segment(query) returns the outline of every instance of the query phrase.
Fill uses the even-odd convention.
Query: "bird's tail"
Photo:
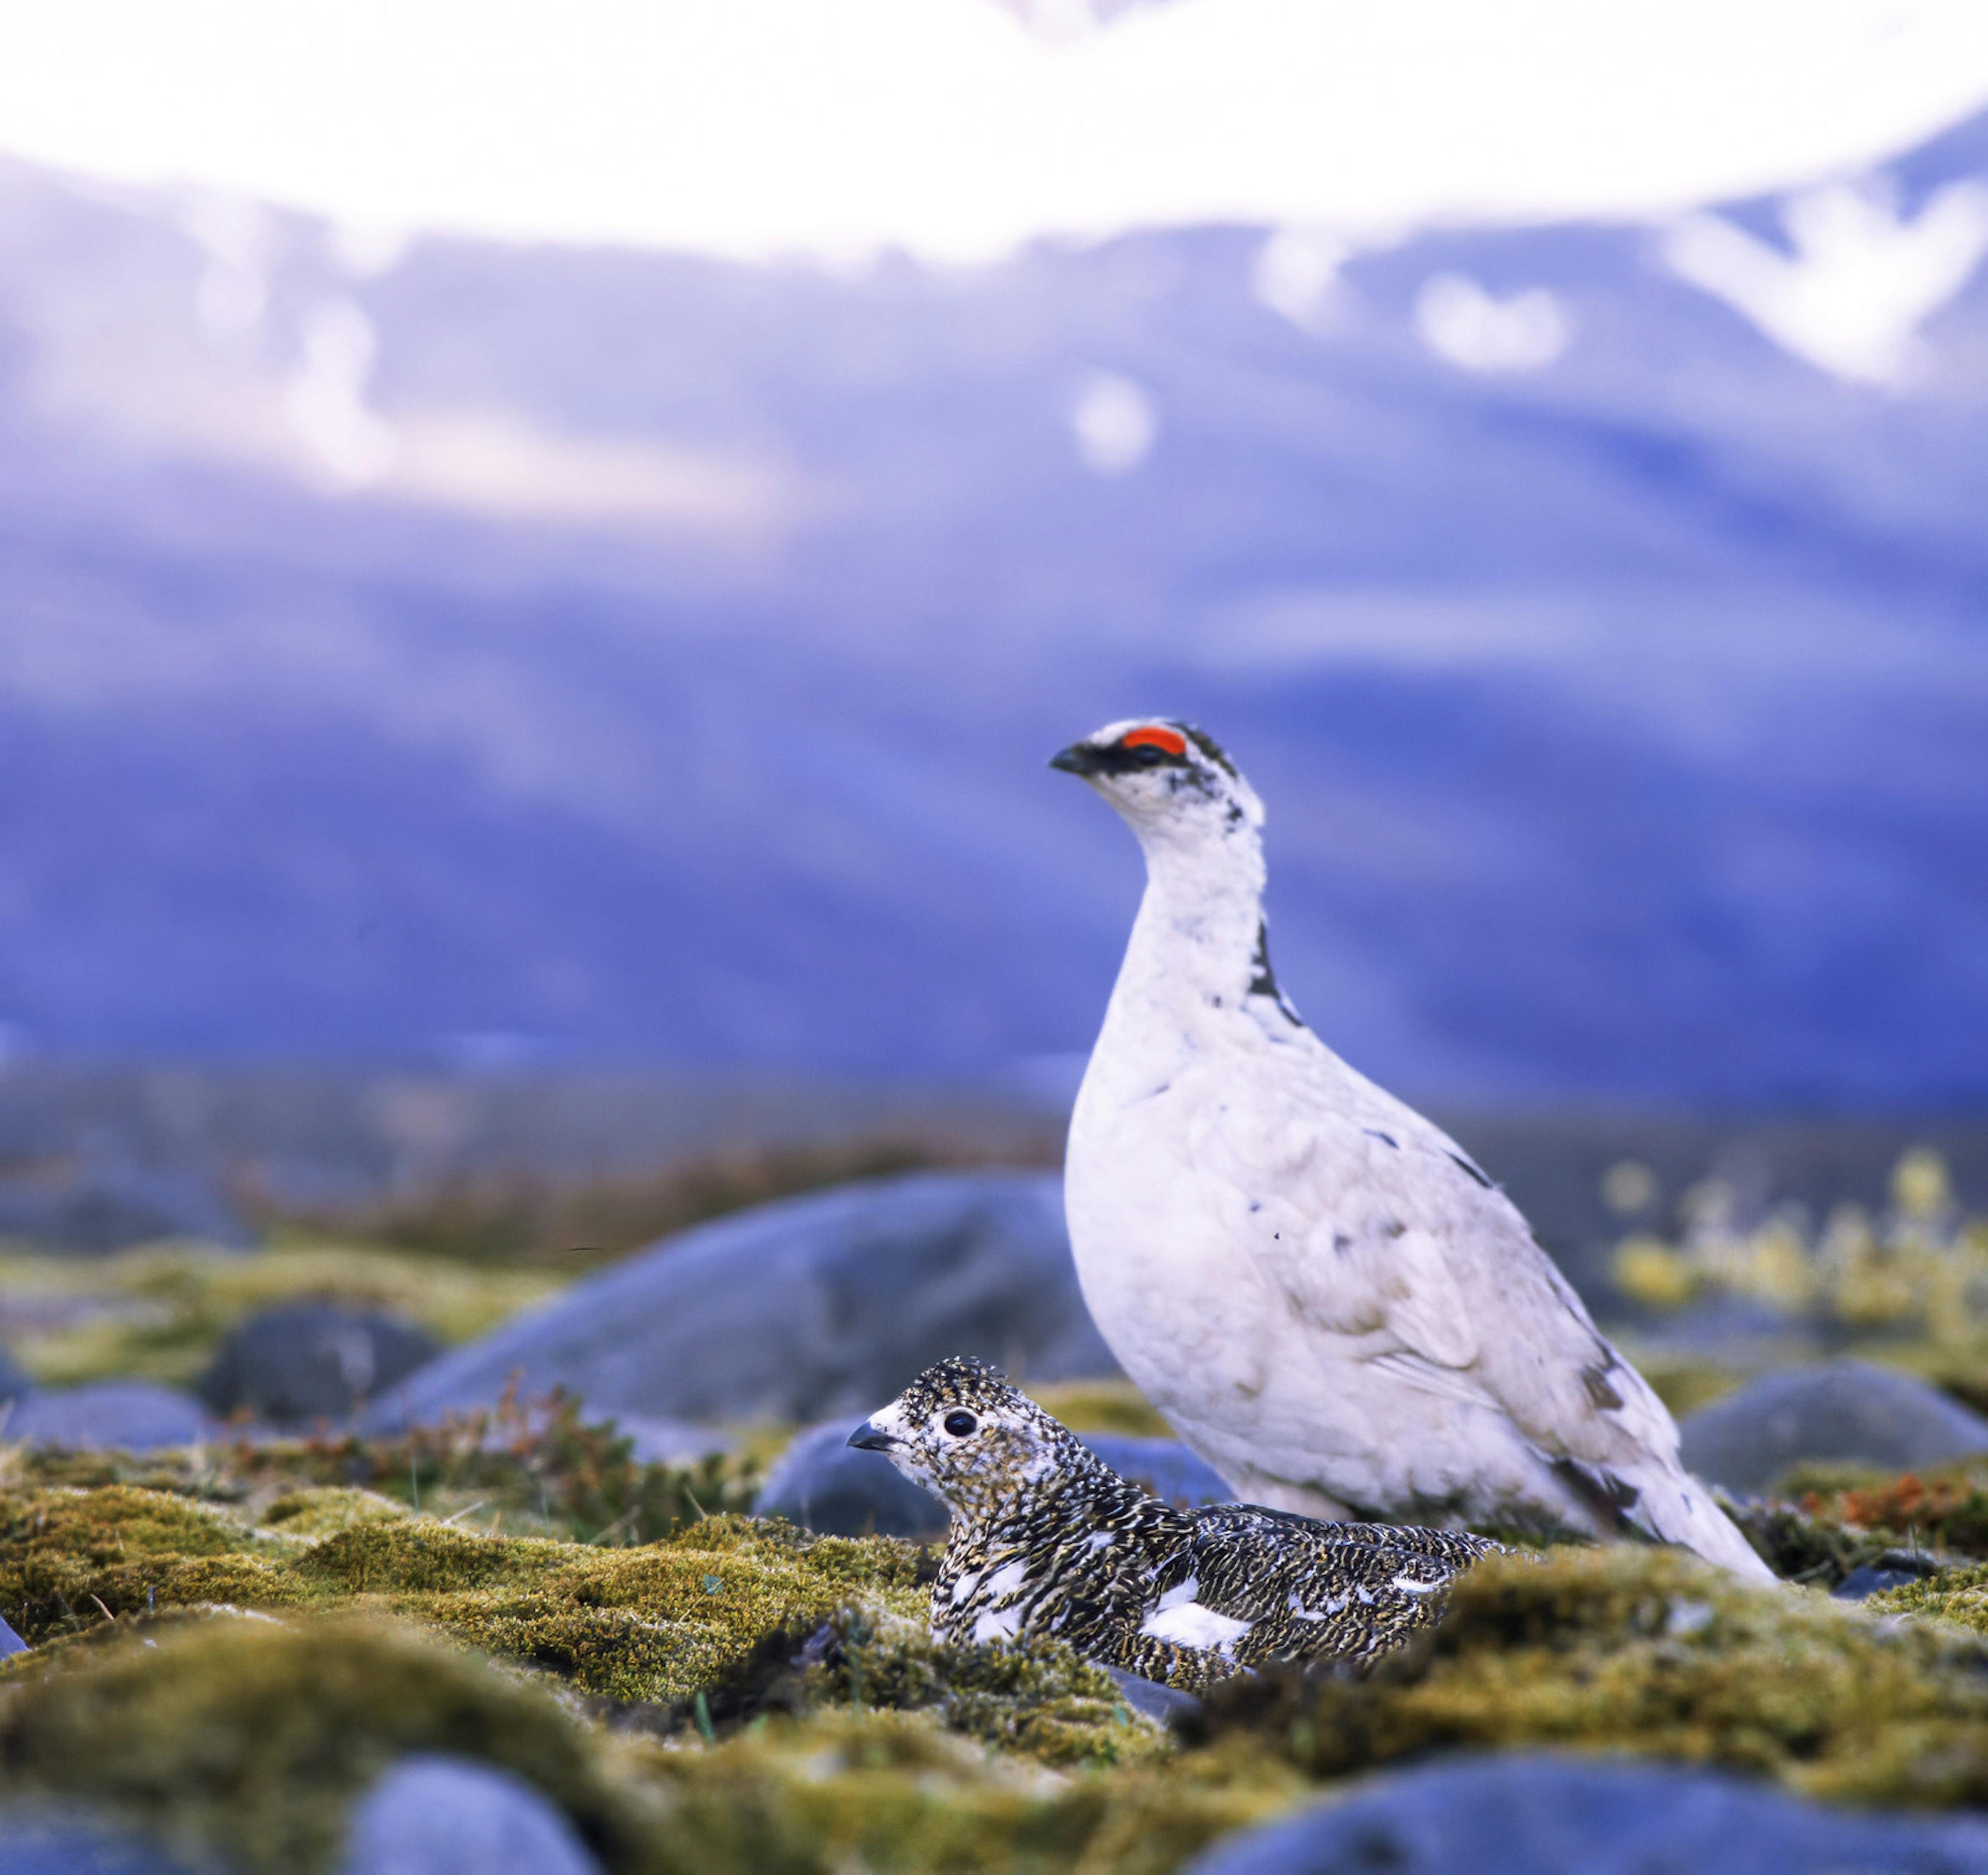
[[[1686,1548],[1746,1580],[1762,1584],[1775,1583],[1780,1579],[1718,1505],[1708,1487],[1676,1465],[1649,1468],[1635,1478],[1639,1495],[1626,1517],[1658,1541]]]

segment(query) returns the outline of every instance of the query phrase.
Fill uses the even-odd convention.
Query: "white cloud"
[[[1151,397],[1136,382],[1120,374],[1098,371],[1090,375],[1080,386],[1073,404],[1070,420],[1073,436],[1080,460],[1095,473],[1105,478],[1122,475],[1137,467],[1150,454],[1159,434],[1158,414]]]
[[[262,204],[238,194],[209,189],[196,191],[183,206],[182,222],[205,252],[207,260],[196,289],[196,313],[203,328],[211,337],[226,342],[253,333],[261,323],[268,301],[268,269],[275,254],[276,220]]]
[[[1448,215],[1668,215],[1724,194],[1794,185],[1904,144],[1988,99],[1988,5],[1970,0],[1172,0],[1067,38],[1033,32],[985,0],[0,0],[0,138],[23,154],[133,181],[193,180],[306,205],[353,223],[678,245],[749,257],[901,245],[938,260],[978,261],[1043,231],[1084,234],[1211,220],[1365,229]]]
[[[1903,220],[1893,204],[1871,190],[1836,184],[1800,194],[1783,210],[1793,254],[1765,243],[1719,215],[1689,217],[1668,231],[1662,248],[1665,260],[1679,275],[1729,302],[1787,350],[1829,373],[1849,380],[1882,383],[1903,381],[1922,360],[1919,332],[1926,319],[1957,296],[1988,253],[1988,185],[1959,182],[1939,191],[1913,221]]]
[[[1554,295],[1543,289],[1533,289],[1501,300],[1466,276],[1447,272],[1430,277],[1418,292],[1414,310],[1416,329],[1429,348],[1451,363],[1473,372],[1488,373],[1538,370],[1550,363],[1564,352],[1571,336],[1570,322]]]
[[[1339,271],[1354,252],[1353,244],[1344,236],[1329,228],[1296,228],[1277,230],[1265,239],[1252,269],[1252,289],[1258,301],[1306,329],[1317,330],[1327,323]]]
[[[336,299],[313,308],[303,325],[301,362],[286,390],[285,406],[291,425],[317,467],[336,483],[359,487],[377,481],[384,474],[396,451],[392,427],[366,407],[365,390],[377,353],[377,337],[368,316],[351,300]]]

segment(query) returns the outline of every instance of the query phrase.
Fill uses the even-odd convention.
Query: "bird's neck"
[[[1035,1547],[1050,1532],[1095,1527],[1121,1520],[1148,1495],[1120,1476],[1073,1438],[1061,1453],[1055,1472],[1019,1493],[1006,1494],[999,1502],[954,1500],[948,1541],[972,1553],[1002,1553]]]
[[[1161,1001],[1181,1021],[1202,1013],[1215,1019],[1242,1009],[1252,995],[1276,994],[1266,951],[1263,907],[1265,869],[1259,837],[1253,827],[1239,826],[1227,835],[1185,841],[1144,839],[1148,879],[1114,993],[1141,1003]]]

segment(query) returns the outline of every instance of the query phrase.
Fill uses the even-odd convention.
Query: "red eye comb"
[[[1174,731],[1158,727],[1143,727],[1128,732],[1121,739],[1121,746],[1128,748],[1148,745],[1155,746],[1175,756],[1185,756],[1187,748],[1186,738]]]

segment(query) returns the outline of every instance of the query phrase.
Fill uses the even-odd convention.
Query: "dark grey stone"
[[[245,1407],[256,1417],[277,1424],[308,1424],[320,1419],[343,1420],[361,1403],[379,1395],[438,1356],[441,1345],[421,1329],[384,1314],[322,1301],[272,1306],[247,1319],[228,1333],[197,1389],[213,1411],[224,1417]]]
[[[1830,1593],[1834,1599],[1861,1601],[1875,1595],[1924,1579],[1926,1572],[1908,1569],[1866,1566],[1854,1569]]]
[[[1794,1464],[1803,1460],[1853,1460],[1898,1471],[1929,1467],[1988,1451],[1988,1421],[1922,1380],[1858,1362],[1841,1362],[1769,1374],[1689,1415],[1681,1422],[1682,1455],[1687,1468],[1708,1481],[1739,1491],[1762,1492]]]
[[[4,1431],[8,1438],[44,1447],[137,1451],[191,1444],[214,1436],[218,1429],[196,1398],[174,1390],[143,1381],[108,1381],[70,1388],[37,1390],[16,1401]]]
[[[1236,1502],[1236,1494],[1209,1464],[1178,1441],[1094,1432],[1080,1435],[1085,1444],[1121,1475],[1180,1509]]]
[[[933,1540],[944,1537],[948,1516],[938,1501],[908,1480],[881,1453],[848,1448],[847,1437],[864,1419],[860,1414],[807,1429],[797,1435],[769,1472],[755,1506],[757,1515],[781,1517],[823,1534],[877,1534]],[[1232,1493],[1206,1464],[1176,1441],[1102,1434],[1084,1435],[1085,1443],[1121,1474],[1182,1508],[1232,1501]]]
[[[563,1386],[600,1413],[669,1419],[766,1419],[803,1422],[874,1408],[930,1363],[952,1354],[979,1355],[1033,1380],[1092,1377],[1117,1371],[1080,1299],[1063,1225],[1059,1181],[1051,1176],[992,1173],[915,1175],[860,1184],[757,1208],[664,1240],[578,1285],[558,1302],[436,1360],[367,1410],[363,1424],[384,1430],[495,1402],[514,1374],[528,1399]]]
[[[857,1414],[806,1429],[797,1435],[769,1473],[755,1505],[756,1515],[779,1516],[818,1533],[845,1535],[884,1535],[923,1540],[942,1540],[948,1522],[948,1514],[938,1500],[901,1475],[881,1453],[849,1448],[847,1438],[865,1416]]]
[[[583,1844],[565,1816],[532,1785],[508,1772],[475,1761],[418,1755],[395,1764],[356,1807],[349,1828],[341,1875],[600,1875],[600,1864]]]
[[[0,1875],[185,1875],[184,1867],[160,1847],[105,1820],[91,1817],[66,1807],[12,1805],[0,1810]]]
[[[1107,1669],[1128,1705],[1136,1712],[1165,1728],[1176,1718],[1201,1710],[1202,1701],[1193,1695],[1114,1666]]]
[[[42,1249],[100,1254],[167,1239],[187,1239],[237,1248],[248,1247],[253,1237],[241,1218],[211,1184],[189,1169],[165,1170],[137,1164],[119,1152],[90,1147],[76,1161],[53,1171],[19,1174],[0,1180],[0,1238],[19,1238]]]
[[[1675,1767],[1520,1755],[1458,1759],[1371,1780],[1328,1804],[1227,1842],[1188,1865],[1188,1875],[1988,1875],[1988,1825],[1976,1819],[1853,1812],[1830,1808],[1721,1773]]]

